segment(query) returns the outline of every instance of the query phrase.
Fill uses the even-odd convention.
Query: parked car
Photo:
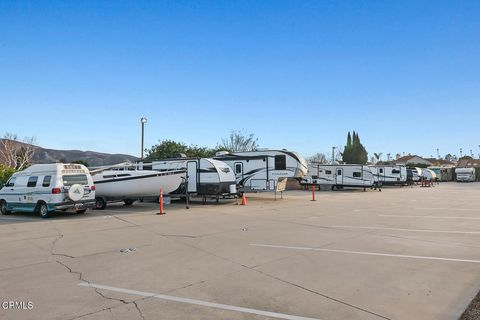
[[[44,218],[50,217],[51,213],[57,210],[65,211],[72,208],[76,213],[83,213],[89,208],[95,206],[95,187],[91,176],[87,168],[80,164],[64,164],[56,163],[54,164],[35,164],[22,171],[16,172],[0,190],[0,212],[5,215],[14,212],[35,212]]]

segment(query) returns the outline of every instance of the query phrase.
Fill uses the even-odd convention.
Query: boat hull
[[[153,171],[148,173],[142,172],[143,173],[132,172],[130,177],[120,177],[104,178],[104,176],[94,177],[94,181],[96,188],[96,196],[111,199],[143,198],[150,197],[158,197],[160,193],[160,189],[163,189],[163,194],[167,194],[179,188],[185,175],[184,171],[162,172]]]

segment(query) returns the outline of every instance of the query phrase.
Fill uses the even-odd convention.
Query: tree
[[[232,152],[245,151],[253,151],[258,149],[258,138],[255,138],[254,134],[247,134],[244,132],[233,130],[230,134],[228,138],[224,138],[221,143],[216,148]]]
[[[4,184],[9,180],[11,176],[15,171],[15,169],[2,164],[0,164],[0,186]]]
[[[171,158],[179,154],[184,154],[188,157],[201,157],[199,158],[211,157],[215,154],[217,150],[205,147],[194,145],[187,146],[185,143],[172,141],[173,140],[164,140],[153,146],[149,149],[147,149],[146,155],[146,159],[151,160]]]
[[[449,153],[450,154],[445,155],[445,158],[444,159],[451,162],[456,160],[456,159],[453,155]]]
[[[351,136],[349,131],[347,138],[347,143],[342,154],[343,162],[347,163],[356,164],[366,164],[368,160],[368,153],[365,148],[361,143],[359,135],[354,130]]]
[[[327,157],[324,153],[317,153],[307,158],[308,162],[312,162],[317,163],[324,164],[328,162]]]
[[[184,143],[172,141],[173,140],[164,140],[153,146],[147,150],[146,154],[146,158],[150,160],[159,159],[164,159],[172,157],[175,154],[186,153],[187,147]]]
[[[1,141],[0,148],[0,162],[5,164],[7,166],[16,170],[21,170],[28,166],[37,148],[36,145],[36,139],[33,137],[27,137],[20,141],[17,135],[10,133],[6,133]]]

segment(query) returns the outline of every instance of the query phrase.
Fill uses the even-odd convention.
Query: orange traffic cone
[[[247,203],[245,194],[243,192],[242,197],[241,205],[246,205]]]

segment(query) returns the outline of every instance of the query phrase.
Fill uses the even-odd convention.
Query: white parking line
[[[459,262],[464,262],[471,263],[480,264],[480,260],[461,259],[426,256],[403,255],[399,254],[391,254],[372,252],[343,250],[331,249],[318,248],[308,247],[284,246],[280,245],[258,244],[250,244],[251,246],[264,247],[284,249],[303,250],[310,251],[316,251],[337,253],[352,254],[364,255],[377,256],[392,257],[413,259],[434,260],[444,261]]]
[[[480,212],[480,209],[470,208],[433,208],[427,207],[425,208],[416,208],[414,209],[423,210],[444,210],[461,211],[475,211]]]
[[[331,228],[358,229],[379,230],[398,231],[417,232],[438,233],[460,234],[480,234],[480,231],[463,231],[443,230],[439,230],[421,229],[417,229],[395,228],[382,227],[352,226],[348,226],[337,225],[333,226],[328,226]]]
[[[205,301],[186,298],[153,293],[139,291],[120,288],[113,287],[104,285],[90,283],[79,283],[80,286],[88,287],[133,295],[156,298],[158,299],[190,304],[219,309],[232,311],[253,314],[281,319],[294,320],[320,320],[317,318],[311,318],[266,311],[242,307],[209,302]]]
[[[384,217],[390,217],[409,218],[424,218],[443,219],[457,219],[476,220],[480,220],[480,217],[474,217],[454,216],[436,216],[428,215],[424,216],[418,215],[398,215],[380,214],[377,216]]]

